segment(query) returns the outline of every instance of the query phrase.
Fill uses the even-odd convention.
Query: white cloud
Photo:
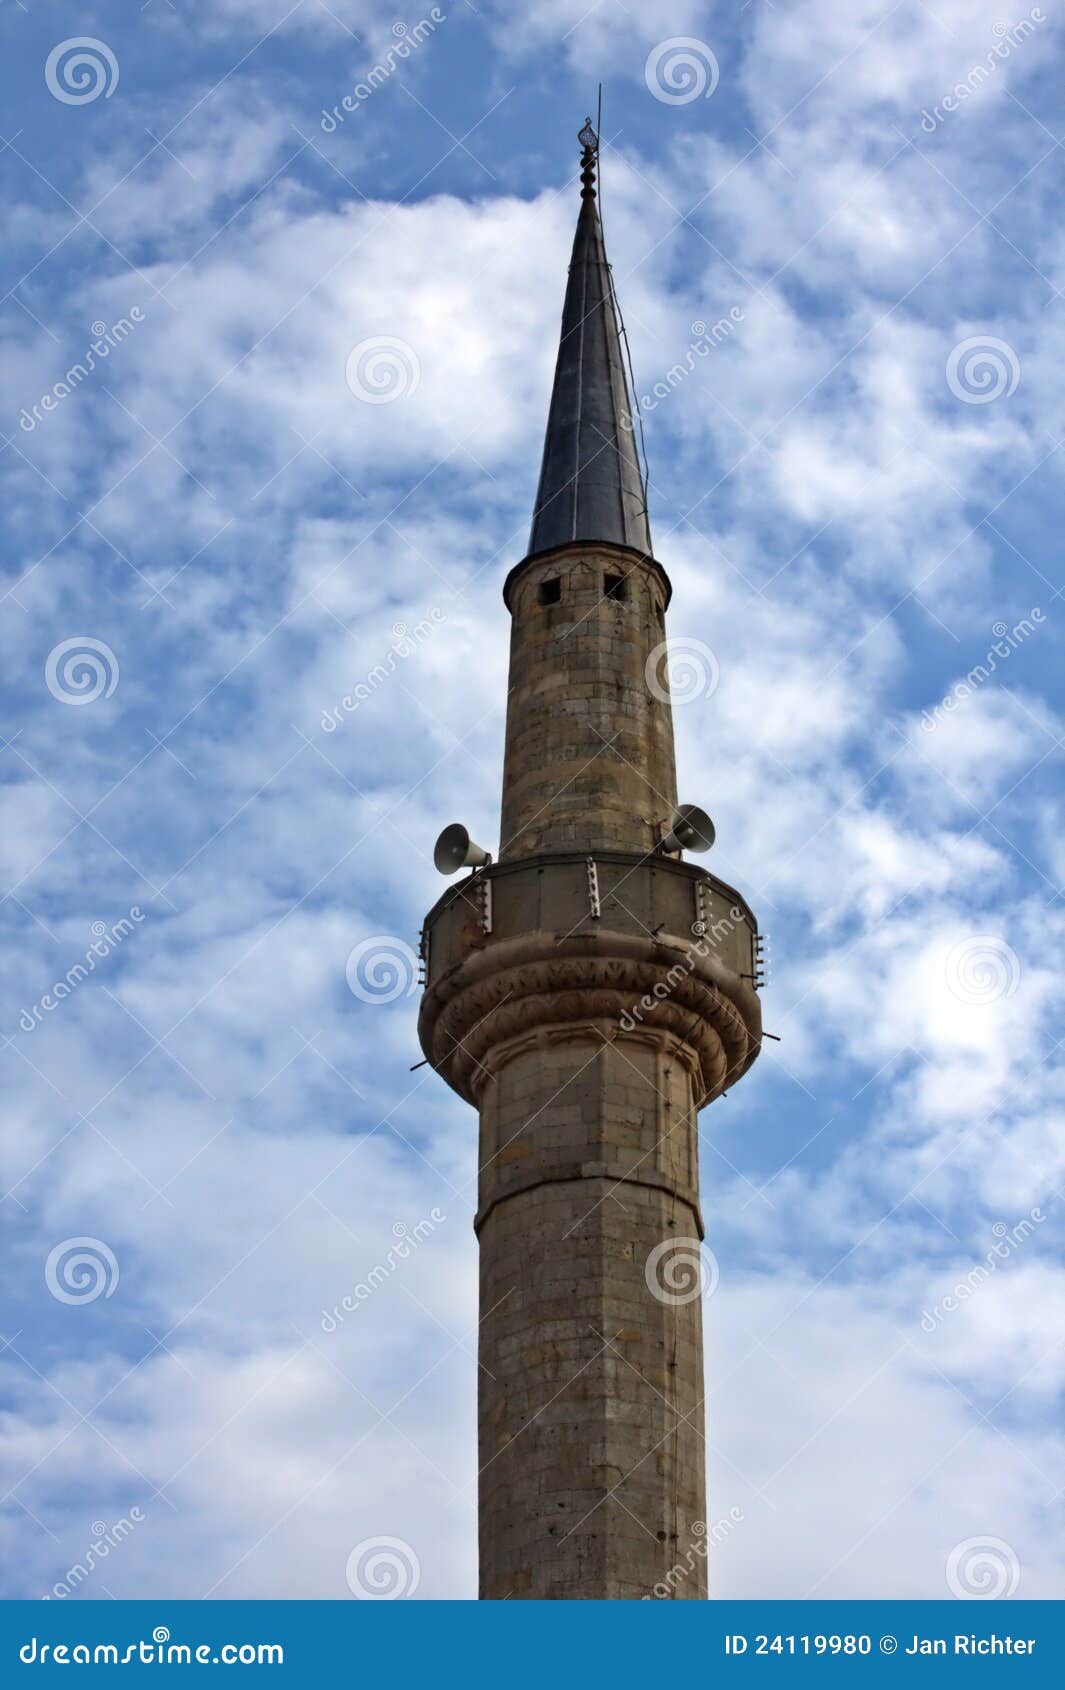
[[[344,1596],[344,1560],[360,1536],[401,1535],[420,1555],[425,1596],[473,1591],[475,1118],[417,1061],[414,996],[368,1006],[345,983],[348,952],[373,932],[416,946],[420,917],[441,889],[427,856],[440,825],[460,817],[491,845],[497,828],[508,628],[498,589],[525,542],[574,210],[573,191],[341,203],[326,197],[290,126],[286,92],[253,59],[202,111],[100,208],[99,225],[164,294],[102,372],[18,445],[54,486],[9,450],[18,732],[4,851],[23,905],[4,904],[16,1000],[33,1003],[83,953],[90,922],[143,904],[149,918],[95,976],[4,1052],[12,1098],[6,1164],[35,1364],[80,1409],[112,1393],[87,1425],[13,1353],[4,1359],[16,1493],[60,1539],[20,1535],[26,1594],[39,1594],[83,1549],[93,1522],[144,1498],[149,1518],[105,1573],[117,1595]],[[1048,785],[1061,725],[1047,697],[1049,626],[926,732],[921,717],[984,655],[994,626],[1051,599],[1038,575],[1045,490],[1034,469],[1055,429],[1054,312],[990,222],[949,255],[977,212],[896,134],[971,60],[994,16],[952,0],[937,9],[803,6],[754,12],[731,60],[719,12],[570,7],[490,21],[496,50],[538,69],[607,53],[641,115],[606,158],[609,241],[643,392],[682,357],[696,321],[743,309],[735,330],[647,416],[656,534],[675,589],[670,631],[706,641],[721,662],[717,692],[676,711],[682,796],[709,805],[720,833],[711,866],[746,892],[774,939],[766,1024],[785,1038],[703,1123],[705,1200],[723,1240],[723,1288],[708,1307],[714,1521],[736,1500],[747,1518],[717,1555],[718,1595],[940,1595],[950,1548],[979,1531],[1011,1541],[1025,1567],[1021,1595],[1051,1595],[1058,1568],[1036,1530],[1062,1456],[1046,1407],[1058,1373],[1041,1351],[1059,1283],[1044,1234],[926,1344],[919,1312],[977,1258],[990,1225],[1051,1201],[1065,1169],[1056,1049],[1057,842]],[[97,252],[48,282],[62,339],[25,338],[13,392],[30,403],[83,348],[85,310],[123,311],[136,277]],[[695,114],[657,107],[642,82],[647,43],[685,31],[715,42],[778,166],[725,117],[725,89]],[[929,157],[983,208],[1031,165],[1028,120],[992,90],[1007,179],[983,160],[972,109],[930,138]],[[50,646],[80,630],[109,640],[122,663],[116,696],[91,712],[63,709],[42,681]],[[121,1298],[63,1312],[41,1289],[47,1250],[91,1232],[121,1260]],[[1023,375],[1010,400],[969,407],[946,388],[950,347],[984,327],[1016,344]],[[208,24],[235,37],[277,24],[287,43],[360,60],[323,8],[231,0]],[[435,1204],[448,1218],[357,1315],[327,1335],[320,1317]],[[383,335],[412,349],[405,398],[361,403],[344,379],[352,346]],[[1004,988],[987,1003],[958,997],[959,948],[995,944]],[[994,218],[1055,275],[1052,237],[1031,238],[1039,172]],[[108,159],[71,163],[89,204],[138,157],[133,123]],[[320,723],[435,609],[443,618],[327,733]],[[11,224],[33,261],[67,226],[24,205]],[[998,74],[1016,88],[1050,49],[1049,25]],[[356,30],[390,26],[376,7],[334,6]],[[983,1422],[988,1396],[1013,1390],[1009,1415]],[[176,119],[202,88],[172,88]],[[152,1491],[176,1472],[173,1513]],[[1023,477],[1024,523],[1005,496]]]

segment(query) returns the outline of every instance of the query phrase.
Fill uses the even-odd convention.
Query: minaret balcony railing
[[[608,852],[553,853],[491,864],[446,891],[426,918],[420,942],[426,987],[418,1026],[424,1054],[452,1087],[474,1105],[513,1040],[537,1028],[558,1038],[594,1024],[601,1039],[668,1036],[689,1048],[697,1108],[735,1083],[757,1057],[762,1035],[758,992],[758,932],[754,916],[738,892],[697,866],[667,857]]]

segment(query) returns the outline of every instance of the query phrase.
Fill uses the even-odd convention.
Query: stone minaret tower
[[[479,1441],[480,1594],[483,1598],[568,1599],[698,1598],[707,1596],[697,1111],[744,1074],[760,1048],[756,922],[737,892],[688,862],[667,836],[677,807],[672,722],[663,649],[670,583],[653,554],[595,186],[596,135],[584,129],[583,185],[529,553],[509,574],[503,590],[512,625],[499,857],[449,889],[426,918],[422,942],[426,984],[419,1025],[425,1057],[480,1116],[479,1201],[475,1224],[480,1246]]]

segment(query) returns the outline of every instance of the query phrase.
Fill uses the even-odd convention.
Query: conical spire
[[[563,311],[560,343],[528,553],[532,554],[577,541],[607,541],[651,553],[645,492],[637,455],[617,319],[597,203],[595,181],[598,139],[589,119],[579,137],[583,147],[582,196]]]

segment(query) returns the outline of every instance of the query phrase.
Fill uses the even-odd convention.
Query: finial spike
[[[578,139],[583,149],[581,178],[582,184],[582,199],[591,199],[596,197],[596,171],[599,137],[589,115],[578,135]]]

